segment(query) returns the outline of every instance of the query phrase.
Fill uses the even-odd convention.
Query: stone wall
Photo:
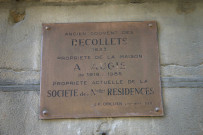
[[[200,0],[193,1],[189,0],[100,0],[13,0],[0,0],[0,135],[106,135],[199,135],[203,135],[203,52],[203,20],[202,16],[203,12],[203,2]],[[123,21],[148,21],[155,20],[158,24],[158,32],[160,51],[161,75],[164,105],[165,117],[138,117],[116,118],[71,119],[53,120],[39,120],[40,61],[41,51],[42,23],[59,23],[82,22],[100,22]]]

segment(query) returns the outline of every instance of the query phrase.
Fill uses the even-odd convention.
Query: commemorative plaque
[[[157,36],[157,24],[153,21],[148,21],[144,22],[125,22],[91,23],[79,23],[57,24],[43,24],[42,66],[41,73],[40,113],[40,119],[69,118],[109,117],[145,116],[163,116],[163,111],[161,91],[160,81],[159,54]]]

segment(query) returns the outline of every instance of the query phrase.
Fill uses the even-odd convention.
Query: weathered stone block
[[[89,1],[87,2],[92,1],[100,1],[98,0],[39,0],[42,2],[86,2]],[[103,1],[105,0],[100,0]]]
[[[125,135],[148,135],[146,134],[155,135],[178,135],[176,134],[185,135],[202,135],[203,133],[202,126],[203,128],[203,117],[202,113],[203,109],[203,93],[202,89],[192,88],[194,89],[182,88],[169,88],[164,90],[163,94],[165,113],[165,117],[137,117],[115,118],[105,118],[83,119],[71,119],[49,120],[38,120],[39,112],[39,92],[35,91],[29,92],[25,91],[17,92],[0,92],[0,131],[2,135],[7,135],[5,134],[14,135],[37,135],[41,134],[46,135],[54,135],[59,134],[64,135],[68,134],[75,135],[100,135],[101,133],[105,133],[108,135],[116,135],[120,134]]]
[[[8,20],[9,10],[5,9],[0,9],[0,67],[5,67],[5,60],[6,62],[5,56],[6,58],[5,51],[5,43],[7,30],[8,24]]]
[[[33,0],[19,0],[19,3],[12,0],[12,4],[18,3],[18,7],[26,8],[24,18],[11,24],[9,17],[9,11],[15,5],[6,4],[11,0],[0,0],[3,3],[7,3],[1,5],[0,14],[0,94],[0,135],[37,135],[41,134],[46,135],[66,134],[77,135],[87,135],[91,134],[98,135],[105,133],[108,135],[114,135],[123,134],[129,135],[133,134],[140,135],[146,134],[155,135],[203,135],[203,102],[202,80],[203,72],[202,64],[203,60],[203,39],[202,41],[203,20],[202,16],[203,12],[203,2],[199,0],[191,2],[182,3],[182,1],[148,3],[148,2],[136,4],[120,4],[116,4],[121,0],[115,1],[110,4],[96,5],[79,5],[71,6],[67,3],[77,3],[81,2],[88,4],[85,0],[42,0],[39,3]],[[83,119],[40,120],[38,119],[39,113],[39,81],[41,41],[42,34],[41,23],[63,23],[86,22],[100,22],[123,21],[144,21],[153,20],[157,21],[159,28],[159,37],[162,80],[164,87],[201,87],[199,88],[163,88],[163,94],[165,113],[165,117],[137,117],[117,118]],[[88,0],[86,1],[102,3],[100,0]],[[57,7],[57,2],[68,2]],[[35,6],[26,1],[32,1]]]
[[[10,2],[12,0],[0,0],[0,2]]]
[[[32,22],[35,20],[39,20],[38,23],[56,23],[89,22],[100,22],[123,21],[135,21],[156,20],[158,24],[159,28],[159,34],[160,54],[161,64],[168,65],[193,66],[197,66],[202,64],[203,54],[203,46],[202,48],[203,41],[201,38],[203,35],[201,31],[203,29],[201,24],[203,23],[203,19],[200,18],[201,14],[203,14],[203,10],[202,9],[203,3],[197,3],[194,11],[188,14],[186,19],[184,14],[180,14],[176,11],[179,5],[172,3],[144,3],[142,4],[116,5],[110,5],[80,6],[58,7],[32,7],[27,10],[27,15],[30,22]]]
[[[161,76],[168,76],[179,77],[183,76],[188,77],[203,77],[203,65],[187,67],[183,66],[175,65],[168,65],[164,66],[165,65],[161,66]]]
[[[4,69],[23,70],[39,70],[40,62],[40,58],[41,38],[41,27],[36,28],[35,22],[30,23],[27,19],[26,21],[26,16],[25,14],[25,19],[20,21],[21,22],[8,23],[9,14],[8,14],[9,11],[5,10],[7,11],[3,14],[8,13],[5,15],[6,17],[6,23],[5,25],[1,25],[1,29],[2,29],[6,32],[2,33],[3,37],[4,38],[0,38],[0,40],[2,44],[1,50],[3,53],[1,59],[0,67]]]
[[[16,71],[9,69],[11,70],[5,69],[0,69],[0,85],[15,85],[34,84],[38,84],[39,86],[40,82],[40,72],[38,71]]]
[[[72,3],[81,2],[86,2],[86,3],[90,2],[91,3],[92,2],[97,3],[106,2],[121,3],[136,3],[151,2],[157,2],[161,0],[39,0],[42,2],[65,2],[69,3],[67,2],[71,3],[74,2]]]
[[[12,24],[13,23],[17,23],[24,20],[25,16],[25,10],[23,9],[12,9],[14,10],[10,10],[10,14],[9,18]]]
[[[86,22],[95,22],[128,21],[133,21],[156,20],[159,27],[159,36],[160,56],[162,68],[161,72],[162,76],[187,77],[202,77],[203,46],[202,48],[203,41],[202,39],[203,35],[202,30],[203,19],[200,17],[203,13],[202,2],[191,3],[187,4],[187,8],[184,8],[185,14],[183,12],[179,12],[178,8],[183,8],[177,3],[169,3],[161,2],[159,3],[126,4],[120,5],[113,4],[107,5],[97,5],[75,6],[30,6],[25,9],[25,18],[17,23],[8,23],[9,13],[9,9],[4,8],[0,10],[0,64],[4,77],[1,76],[1,82],[5,82],[8,80],[17,80],[13,82],[23,84],[22,73],[25,73],[24,77],[26,82],[27,70],[28,71],[40,71],[40,58],[42,33],[41,26],[42,23],[63,23]],[[189,8],[190,5],[196,9],[189,12],[185,12],[191,8]],[[34,85],[36,81],[35,76],[33,79]],[[26,71],[26,72],[21,72],[20,76],[18,71]]]

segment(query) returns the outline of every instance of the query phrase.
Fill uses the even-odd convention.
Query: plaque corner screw
[[[147,25],[150,27],[154,26],[150,23]]]
[[[159,112],[160,109],[158,108],[160,107],[156,107],[155,110],[157,112]]]
[[[48,30],[52,29],[48,26],[45,26],[46,31],[47,30]]]
[[[48,111],[47,110],[43,110],[42,113],[44,116],[48,115]]]

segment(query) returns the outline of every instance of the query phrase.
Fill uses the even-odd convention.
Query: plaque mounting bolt
[[[156,107],[155,110],[157,112],[159,112],[160,109],[158,108],[160,107]]]
[[[51,28],[48,26],[45,27],[46,30],[50,30]]]
[[[150,23],[150,24],[147,25],[150,27],[154,26]]]
[[[48,111],[47,110],[43,110],[42,113],[44,116],[48,115]]]

